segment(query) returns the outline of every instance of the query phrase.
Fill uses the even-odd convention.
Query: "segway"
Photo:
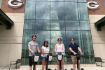
[[[79,53],[75,55],[77,59],[77,70],[78,70],[78,65],[79,65],[78,61],[80,60],[81,54]],[[81,70],[84,70],[84,68],[81,68]],[[70,69],[73,70],[73,68]]]
[[[57,52],[57,58],[60,64],[59,67],[60,70],[62,70],[61,63],[62,58],[63,60],[63,54],[64,56],[63,52]]]
[[[46,70],[52,70],[48,68],[48,65],[51,60],[52,62],[52,54],[50,52],[47,57],[47,59]]]
[[[39,60],[39,54],[35,54],[33,58],[34,59],[34,63],[33,70],[35,70],[35,65]]]

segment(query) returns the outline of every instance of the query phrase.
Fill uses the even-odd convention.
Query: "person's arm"
[[[39,54],[41,52],[39,47],[38,46],[37,44],[37,50]]]
[[[78,47],[78,49],[81,55],[83,55],[83,53],[80,47]]]
[[[30,41],[28,44],[28,48],[29,52],[33,53],[33,52],[30,47],[31,47]]]
[[[71,47],[69,49],[75,56],[77,53],[73,51]]]
[[[62,49],[63,47],[62,51],[63,49],[63,55],[65,55],[65,48],[64,43]]]
[[[54,48],[55,54],[57,51],[57,43]]]

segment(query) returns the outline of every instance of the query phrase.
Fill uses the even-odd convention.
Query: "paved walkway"
[[[105,67],[95,66],[97,65],[92,65],[88,64],[90,65],[81,65],[81,68],[84,68],[86,70],[105,70]],[[13,70],[28,70],[28,66],[21,66],[20,69],[10,69]],[[49,69],[50,68],[53,70],[55,70],[57,66],[58,65],[49,65]],[[64,65],[65,69],[70,70],[72,67],[72,65],[65,65],[65,67]],[[9,68],[7,67],[0,67],[0,70],[9,70]],[[37,65],[37,69],[35,70],[42,70],[41,67],[41,65]]]

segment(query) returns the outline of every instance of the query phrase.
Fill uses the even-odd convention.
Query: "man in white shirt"
[[[34,68],[33,69],[36,70],[36,66],[33,58],[36,52],[38,51],[40,54],[40,48],[39,50],[38,43],[36,41],[37,36],[36,35],[32,35],[32,42],[31,40],[28,44],[29,56],[29,70],[33,70],[32,69],[32,65],[35,65],[33,66]]]

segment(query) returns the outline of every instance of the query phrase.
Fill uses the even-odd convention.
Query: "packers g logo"
[[[23,6],[23,1],[21,0],[9,0],[8,3],[8,5],[12,8],[18,8]]]
[[[89,1],[87,4],[88,8],[94,10],[98,8],[99,6],[99,4],[95,1]]]

